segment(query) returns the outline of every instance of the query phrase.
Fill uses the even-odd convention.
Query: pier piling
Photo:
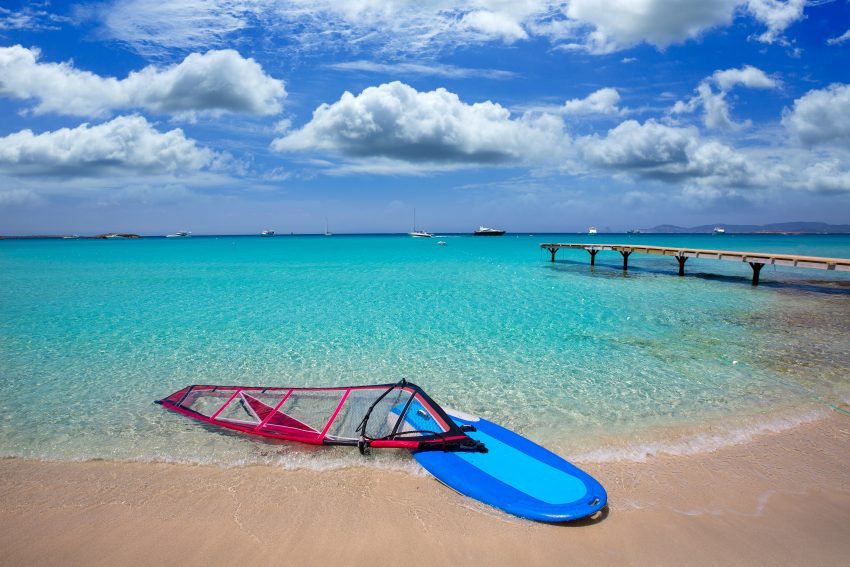
[[[684,276],[685,274],[684,267],[687,260],[687,257],[683,255],[680,255],[676,256],[679,266],[678,276]]]
[[[599,250],[591,248],[586,248],[587,251],[590,255],[590,264],[591,266],[595,266],[595,257]]]
[[[628,259],[632,252],[632,251],[623,250],[619,250],[623,258],[623,271],[627,271],[628,269]]]
[[[749,264],[753,271],[752,282],[752,286],[758,286],[759,280],[760,272],[764,265],[763,263],[749,262]]]

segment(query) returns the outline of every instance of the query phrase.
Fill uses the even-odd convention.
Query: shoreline
[[[326,471],[288,470],[262,465],[235,467],[102,461],[50,462],[11,458],[0,459],[0,544],[6,552],[0,564],[191,564],[237,562],[241,564],[390,564],[425,565],[439,561],[473,565],[601,564],[649,565],[656,564],[841,564],[850,552],[845,526],[850,525],[850,469],[845,465],[850,446],[850,420],[833,411],[823,419],[711,452],[684,456],[657,455],[643,462],[587,463],[581,466],[603,483],[609,494],[609,511],[599,518],[565,525],[546,525],[516,518],[454,493],[429,477],[363,466]]]

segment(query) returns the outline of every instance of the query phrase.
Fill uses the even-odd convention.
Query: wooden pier
[[[619,252],[623,259],[623,271],[628,270],[628,258],[634,252],[675,257],[678,262],[678,275],[684,277],[687,258],[712,259],[748,263],[753,271],[752,286],[758,285],[760,272],[764,265],[773,265],[843,271],[850,271],[850,259],[806,256],[787,254],[776,254],[764,252],[746,252],[722,250],[634,245],[608,244],[544,243],[539,246],[548,250],[551,255],[551,261],[554,262],[557,251],[561,249],[583,249],[589,253],[591,266],[595,265],[595,257],[598,252],[606,250]]]

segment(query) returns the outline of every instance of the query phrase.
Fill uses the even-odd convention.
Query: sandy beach
[[[567,525],[545,525],[514,518],[458,495],[428,477],[362,467],[323,472],[254,466],[238,468],[113,462],[41,462],[18,459],[0,460],[0,543],[3,565],[200,565],[204,564],[277,565],[432,565],[436,563],[468,565],[717,565],[721,564],[842,565],[850,553],[850,466],[850,422],[844,414],[832,413],[828,418],[781,433],[763,435],[752,442],[700,455],[654,458],[644,463],[583,464],[609,491],[610,510],[596,518]]]

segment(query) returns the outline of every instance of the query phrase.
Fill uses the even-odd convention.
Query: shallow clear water
[[[356,452],[250,442],[241,436],[212,431],[151,403],[190,383],[311,386],[393,382],[407,376],[445,405],[485,416],[579,460],[641,458],[648,452],[699,451],[814,417],[850,401],[850,276],[817,270],[763,269],[761,286],[752,289],[748,265],[706,260],[688,260],[686,278],[676,278],[676,260],[635,254],[625,275],[617,252],[600,252],[593,270],[584,251],[561,251],[554,265],[539,242],[591,241],[577,235],[507,236],[500,238],[445,237],[446,244],[403,236],[260,237],[208,237],[187,239],[0,241],[0,455],[56,459],[92,458],[210,462],[226,465],[249,462],[328,468],[360,462]],[[600,235],[596,240],[850,257],[850,236],[736,236]],[[386,466],[407,467],[410,459],[386,455],[373,461]]]

